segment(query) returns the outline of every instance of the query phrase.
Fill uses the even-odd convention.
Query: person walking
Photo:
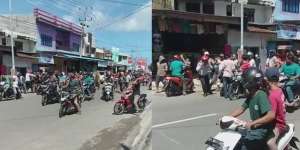
[[[168,69],[168,65],[166,60],[162,54],[159,58],[158,62],[157,63],[157,68],[156,83],[156,92],[160,92],[159,89],[159,85],[161,81],[163,84],[163,81],[166,75]]]
[[[219,68],[219,72],[222,72],[223,86],[224,84],[223,88],[224,92],[222,93],[224,93],[224,97],[227,99],[228,98],[231,100],[230,94],[231,92],[232,78],[234,74],[233,74],[235,69],[235,65],[234,62],[229,56],[225,55],[225,60],[221,63]]]
[[[202,86],[203,92],[203,96],[205,96],[205,97],[211,92],[209,88],[210,88],[210,84],[209,81],[210,81],[209,77],[209,73],[210,73],[212,68],[209,63],[208,60],[209,60],[208,56],[204,55],[205,56],[202,56],[200,61],[198,63],[196,69],[199,74],[199,78]]]

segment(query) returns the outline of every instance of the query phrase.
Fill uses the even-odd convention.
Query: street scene
[[[88,0],[84,1],[78,0],[7,0],[1,1],[0,10],[0,136],[1,140],[0,145],[1,149],[11,150],[90,150],[151,149],[151,124],[152,118],[151,101],[148,97],[152,82],[150,66],[152,60],[151,49],[151,14],[152,4],[150,0],[120,1]]]
[[[300,102],[299,98],[300,74],[299,57],[300,59],[299,35],[300,5],[298,0],[210,0],[191,1],[187,0],[153,0],[152,13],[152,49],[153,64],[152,72],[154,81],[149,97],[152,101],[152,145],[153,149],[172,149],[177,150],[184,149],[195,150],[199,149],[216,150],[226,149],[235,150],[269,150],[299,149],[299,110]]]

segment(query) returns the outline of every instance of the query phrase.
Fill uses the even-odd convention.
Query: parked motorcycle
[[[246,134],[248,129],[245,128],[246,122],[240,120],[236,118],[229,116],[225,116],[223,117],[222,117],[219,124],[222,131],[220,132],[214,137],[209,138],[209,139],[204,143],[208,145],[207,150],[240,150],[245,143],[243,143],[241,139],[244,134]],[[291,146],[297,149],[296,141],[300,141],[295,137],[294,136],[295,132],[295,128],[294,124],[288,124],[287,126],[286,133],[279,139],[278,144],[278,150],[284,150],[291,147]],[[264,144],[266,145],[259,145],[259,149],[263,149],[268,145]]]
[[[125,95],[121,96],[121,99],[116,102],[114,106],[114,114],[119,115],[125,113],[135,113],[136,111],[136,110],[133,103],[132,104],[132,100],[134,97],[132,92],[127,91],[126,90]],[[143,110],[146,107],[147,103],[147,95],[145,94],[141,94],[139,97],[137,104],[138,104],[139,108]]]
[[[105,82],[104,85],[104,86],[102,90],[102,99],[104,99],[106,101],[112,100],[114,97],[113,88],[113,84],[109,82]]]
[[[60,118],[67,114],[74,113],[78,112],[77,111],[75,106],[72,101],[73,101],[74,96],[73,98],[72,95],[68,92],[62,91],[61,94],[61,100],[60,100],[61,102],[59,112],[59,116]],[[81,102],[83,101],[79,100],[79,104],[81,108]]]
[[[42,85],[41,87],[42,91],[41,96],[42,94],[42,106],[44,106],[48,104],[49,103],[55,103],[60,101],[60,97],[61,98],[59,93],[57,89],[57,85],[53,84],[48,84],[50,85]]]

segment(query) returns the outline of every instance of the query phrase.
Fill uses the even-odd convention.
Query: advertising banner
[[[281,24],[277,26],[277,37],[281,39],[296,40],[300,40],[300,26],[292,25]]]

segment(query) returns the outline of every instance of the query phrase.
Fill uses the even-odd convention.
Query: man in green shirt
[[[184,96],[186,93],[186,83],[184,77],[184,63],[181,59],[179,55],[174,55],[173,59],[174,57],[174,59],[170,64],[170,66],[171,76],[176,77],[177,77],[181,78],[181,82],[183,87],[182,90],[183,90],[182,92]]]
[[[237,109],[231,113],[231,116],[236,117],[242,115],[248,108],[250,115],[251,121],[247,122],[246,127],[250,129],[245,136],[242,137],[242,140],[244,140],[245,146],[250,150],[255,149],[259,149],[263,146],[266,146],[266,142],[269,138],[268,136],[272,135],[272,122],[275,118],[275,113],[271,111],[271,107],[269,103],[267,95],[264,91],[260,90],[261,89],[261,85],[263,78],[261,73],[257,69],[251,68],[243,74],[243,84],[247,94],[247,98],[245,102]]]
[[[294,88],[298,83],[299,85],[299,81],[294,79],[298,79],[300,76],[300,66],[296,63],[293,62],[294,55],[292,54],[294,53],[288,53],[286,57],[286,64],[283,65],[281,69],[281,72],[290,79],[290,80],[286,82],[285,86],[285,90],[287,94],[287,99],[289,103],[292,103],[294,99],[293,87]]]

